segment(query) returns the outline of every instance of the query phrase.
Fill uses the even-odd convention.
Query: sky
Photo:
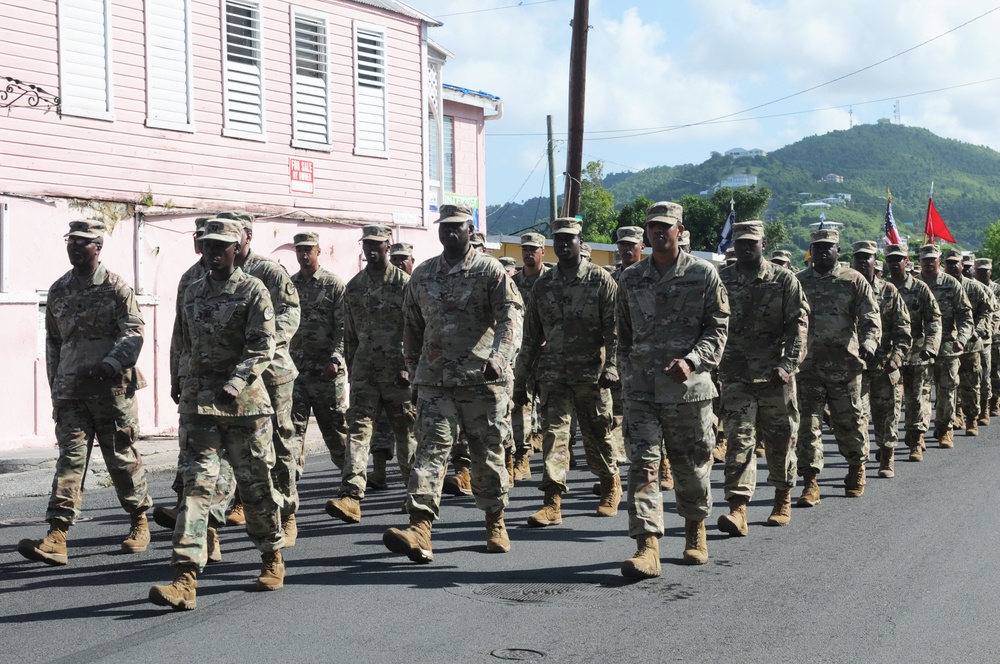
[[[1000,31],[999,0],[836,0],[590,0],[586,95],[584,161],[603,160],[606,173],[638,170],[653,166],[698,163],[734,147],[773,150],[807,137],[892,117],[898,99],[901,124],[925,128],[938,135],[1000,150],[1000,60],[993,49]],[[444,67],[444,82],[495,94],[504,100],[504,116],[487,124],[487,204],[501,204],[547,194],[546,115],[552,115],[556,141],[557,192],[563,192],[566,155],[569,56],[574,0],[409,0],[409,4],[445,23],[429,32],[431,38],[455,54]]]

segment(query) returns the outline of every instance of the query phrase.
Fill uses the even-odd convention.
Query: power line
[[[547,4],[552,2],[556,2],[561,0],[537,0],[530,2],[520,2],[515,5],[510,5],[488,8],[443,14],[436,15],[437,18],[441,18],[455,16],[487,12],[525,7],[534,5]]]
[[[499,212],[499,216],[494,219],[492,223],[497,223],[503,216],[509,208],[511,204],[531,178],[538,166],[547,156],[547,146],[541,156],[532,169],[525,180],[518,189],[503,206]]]

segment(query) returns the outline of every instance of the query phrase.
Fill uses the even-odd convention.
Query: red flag
[[[925,225],[925,236],[929,238],[929,242],[933,243],[935,238],[955,244],[957,244],[946,225],[934,206],[932,197],[929,197]]]

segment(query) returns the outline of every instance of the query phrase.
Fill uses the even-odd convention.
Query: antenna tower
[[[897,99],[894,104],[894,120],[896,124],[901,124],[900,102]]]

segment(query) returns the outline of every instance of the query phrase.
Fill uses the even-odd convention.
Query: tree
[[[645,227],[645,222],[646,210],[655,202],[643,196],[639,196],[631,203],[626,205],[619,211],[615,230],[627,226],[632,226]]]
[[[779,220],[765,223],[765,239],[769,251],[776,249],[781,245],[789,241],[790,237],[788,231],[783,222]]]
[[[592,161],[587,163],[582,175],[581,188],[581,209],[584,241],[599,243],[613,243],[612,235],[617,225],[617,215],[614,209],[614,195],[603,186],[603,161]]]
[[[984,239],[982,247],[978,255],[982,257],[987,257],[995,261],[1000,255],[1000,219],[989,225],[984,232]]]
[[[720,188],[707,200],[701,196],[689,195],[682,197],[681,204],[684,208],[684,226],[691,234],[693,250],[716,252],[721,238],[721,233],[730,212],[730,200],[735,202],[736,221],[745,221],[759,219],[770,198],[770,190],[766,187],[759,188],[754,185],[748,188]]]

